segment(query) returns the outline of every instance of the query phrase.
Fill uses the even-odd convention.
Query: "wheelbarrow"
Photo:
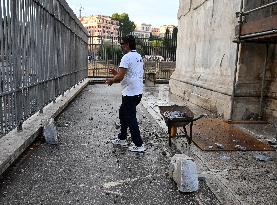
[[[186,137],[188,144],[192,144],[192,130],[193,122],[205,116],[206,115],[201,115],[195,118],[194,119],[194,114],[188,107],[184,106],[173,105],[171,106],[159,106],[160,112],[165,121],[166,124],[168,128],[169,140],[169,146],[171,146],[172,145],[171,138],[176,137],[177,131],[177,127],[182,127],[184,130],[184,135],[181,135],[181,137]],[[190,129],[189,136],[185,126],[189,126],[189,131]]]

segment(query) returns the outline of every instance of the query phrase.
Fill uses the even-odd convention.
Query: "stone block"
[[[178,190],[182,192],[194,192],[198,190],[199,185],[197,169],[194,160],[186,155],[182,154],[176,154],[171,158],[170,167],[170,176],[176,183],[178,187]]]

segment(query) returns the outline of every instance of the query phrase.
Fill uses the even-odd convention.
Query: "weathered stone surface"
[[[190,11],[191,7],[191,0],[179,0],[179,4],[178,15],[177,14],[178,18],[182,18],[180,17],[185,15]]]
[[[173,93],[214,112],[220,114],[226,119],[230,119],[231,115],[231,98],[233,91],[233,86],[236,63],[237,45],[233,42],[235,35],[235,28],[238,23],[235,13],[240,10],[240,0],[197,0],[195,1],[180,1],[179,14],[179,26],[177,56],[176,69],[171,77],[170,84],[170,88]],[[253,114],[258,114],[260,111],[260,99],[266,52],[266,44],[242,44],[238,52],[239,56],[237,79],[235,87],[234,111],[231,119],[242,119],[245,112],[249,111]],[[267,97],[264,102],[264,112],[267,117],[276,116],[277,107],[273,105],[276,100],[277,87],[276,85],[277,77],[276,46],[270,44],[268,60],[266,71],[264,95]]]
[[[170,175],[177,184],[178,188],[179,191],[184,192],[194,192],[198,190],[198,186],[199,184],[198,179],[198,175],[196,167],[196,165],[193,159],[184,154],[176,154],[171,158],[170,169]]]

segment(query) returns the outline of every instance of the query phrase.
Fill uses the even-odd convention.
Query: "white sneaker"
[[[135,145],[130,146],[128,149],[129,151],[134,152],[144,152],[145,150],[144,144],[141,145],[143,146],[138,147]]]
[[[115,145],[127,146],[128,144],[126,140],[121,140],[117,138],[112,140],[111,139],[111,143]]]

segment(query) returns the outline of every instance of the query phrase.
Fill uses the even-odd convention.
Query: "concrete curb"
[[[33,142],[41,133],[42,129],[50,119],[58,116],[69,104],[73,100],[89,83],[90,79],[86,79],[80,83],[72,88],[70,90],[66,91],[64,95],[57,98],[55,103],[50,103],[43,109],[44,113],[37,113],[28,119],[23,123],[23,130],[19,132],[15,129],[10,132],[6,135],[0,139],[0,175],[23,153],[26,148],[30,146]]]

